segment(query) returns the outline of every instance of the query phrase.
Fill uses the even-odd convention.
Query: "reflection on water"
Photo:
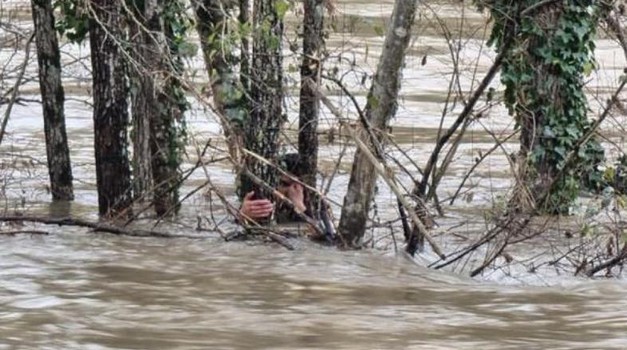
[[[491,286],[420,268],[404,258],[381,256],[374,252],[343,253],[305,244],[292,253],[279,247],[220,242],[210,238],[204,241],[133,239],[66,230],[45,238],[35,237],[1,238],[0,267],[0,347],[20,349],[372,349],[440,349],[463,348],[473,349],[532,348],[623,348],[627,341],[627,294],[624,283],[586,282],[553,288]]]

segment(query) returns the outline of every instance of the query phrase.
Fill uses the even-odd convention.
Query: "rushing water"
[[[614,281],[585,281],[547,288],[489,285],[424,269],[405,259],[379,255],[375,252],[344,253],[308,245],[290,251],[277,247],[221,242],[217,239],[197,240],[132,239],[104,235],[99,236],[65,231],[50,236],[1,238],[0,267],[0,348],[15,349],[405,349],[446,349],[457,348],[480,349],[623,349],[627,343],[626,284]]]
[[[36,226],[50,235],[0,235],[0,349],[509,349],[622,349],[627,347],[627,286],[623,280],[590,280],[552,274],[528,274],[520,280],[496,277],[476,281],[453,273],[422,267],[435,259],[428,252],[415,261],[394,253],[393,241],[384,236],[371,251],[344,252],[299,240],[292,241],[294,252],[280,246],[249,242],[225,242],[215,233],[196,233],[191,226],[211,209],[206,197],[192,196],[184,206],[180,225],[165,225],[159,229],[199,236],[195,238],[135,238],[96,233],[73,227]],[[64,80],[72,96],[66,106],[77,199],[70,205],[50,205],[47,188],[40,104],[15,105],[1,150],[0,169],[7,199],[2,210],[26,212],[33,215],[74,216],[95,220],[96,206],[92,146],[91,112],[80,93],[90,82],[83,66],[78,62],[66,67]],[[439,36],[430,11],[424,7],[404,73],[403,98],[393,129],[402,150],[420,164],[425,162],[441,116],[451,65],[447,45]],[[391,8],[392,1],[338,1],[338,15],[350,14],[352,19],[338,21],[346,31],[332,34],[328,41],[332,52],[348,51],[345,57],[355,55],[366,72],[373,70],[382,41],[371,28],[382,23]],[[469,181],[464,199],[446,210],[447,217],[439,220],[441,233],[464,224],[456,233],[476,232],[484,223],[479,209],[492,206],[510,185],[506,158],[499,154],[488,158]],[[458,27],[461,14],[468,17],[464,24],[461,84],[467,89],[485,72],[494,55],[481,42],[482,18],[472,11],[461,12],[456,2],[440,1],[430,3],[446,23]],[[484,152],[494,143],[483,128],[499,134],[512,128],[502,109],[494,109],[470,129],[442,186],[442,195],[451,195],[480,150]],[[602,69],[590,79],[591,108],[597,111],[626,65],[621,51],[610,41],[600,41],[597,52]],[[208,136],[219,140],[218,126],[199,107],[189,116],[190,128],[202,144]],[[232,171],[221,162],[209,166],[213,183],[232,199]],[[349,149],[330,193],[331,199],[341,202],[353,149]],[[321,148],[321,170],[330,172],[343,145],[331,142]],[[394,212],[395,199],[382,183],[377,202],[380,216]],[[63,57],[86,57],[88,48],[65,45]],[[609,131],[623,133],[621,119],[610,119],[604,128]],[[206,179],[198,172],[186,183],[186,192]],[[23,90],[23,97],[36,97],[37,84],[29,83]],[[326,113],[321,125],[328,128],[335,120]],[[3,226],[4,231],[29,229],[33,227]],[[345,111],[352,110],[346,100],[338,99]],[[26,74],[35,75],[36,65],[30,64]],[[362,76],[358,71],[352,81],[356,87]],[[449,124],[456,114],[450,112],[443,124]],[[3,89],[10,85],[11,78],[3,77]],[[23,0],[1,1],[3,7]],[[202,69],[202,62],[197,59],[190,63]],[[3,50],[3,60],[13,51]],[[427,55],[427,64],[422,66],[422,56]],[[474,61],[479,63],[474,79]],[[22,62],[18,51],[14,62]],[[511,152],[514,144],[504,145]],[[535,254],[533,246],[526,253]]]

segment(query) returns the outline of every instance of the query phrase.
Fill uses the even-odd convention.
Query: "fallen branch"
[[[0,235],[3,235],[14,236],[18,234],[29,234],[34,235],[32,234],[43,235],[49,235],[49,232],[37,230],[19,230],[17,231],[0,231]]]
[[[29,222],[40,223],[48,225],[71,226],[75,226],[89,228],[95,231],[105,232],[117,235],[139,237],[177,238],[191,238],[193,239],[206,238],[202,236],[195,236],[175,234],[170,234],[156,231],[142,230],[133,230],[127,229],[106,223],[93,222],[69,217],[61,218],[32,217],[24,216],[0,216],[0,222]]]
[[[625,244],[622,249],[620,253],[616,256],[586,271],[586,275],[589,277],[593,277],[596,273],[607,268],[610,268],[619,264],[623,262],[627,257],[627,244]]]
[[[283,232],[278,233],[274,232],[271,227],[261,226],[251,226],[246,228],[246,229],[252,233],[258,233],[265,236],[274,242],[281,245],[289,250],[295,250],[294,246],[283,236],[288,234]]]
[[[510,237],[512,236],[510,232],[505,238],[505,239],[496,251],[493,252],[491,256],[484,261],[481,266],[471,271],[470,276],[470,277],[474,277],[480,274],[501,255],[506,247],[508,246]]]

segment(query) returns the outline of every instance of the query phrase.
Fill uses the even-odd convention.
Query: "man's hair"
[[[278,158],[278,167],[292,175],[300,178],[303,174],[303,168],[301,162],[300,155],[297,153],[286,153]]]

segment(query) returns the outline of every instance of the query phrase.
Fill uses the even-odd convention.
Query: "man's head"
[[[300,157],[299,153],[288,153],[283,155],[278,158],[278,167],[296,177],[300,178],[303,174]]]
[[[300,163],[300,157],[298,153],[288,153],[278,158],[278,165],[280,169],[288,173],[292,176],[300,179],[303,174],[302,167]],[[285,189],[293,184],[294,182],[291,178],[283,174],[279,174],[279,182],[277,188],[280,192],[284,192]]]

